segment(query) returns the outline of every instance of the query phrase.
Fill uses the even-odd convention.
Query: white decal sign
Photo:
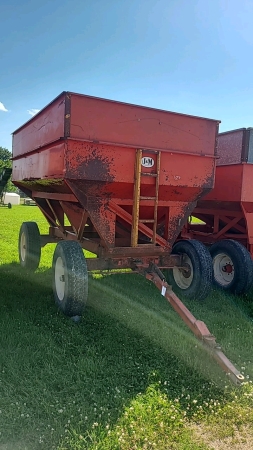
[[[149,168],[154,166],[154,159],[150,157],[142,157],[141,163],[143,167],[145,167]]]

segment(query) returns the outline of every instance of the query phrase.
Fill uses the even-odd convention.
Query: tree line
[[[0,171],[5,168],[11,168],[12,166],[12,161],[11,159],[12,155],[10,151],[6,148],[0,146]],[[6,191],[9,192],[16,192],[17,190],[16,188],[11,181],[10,179],[7,184]]]

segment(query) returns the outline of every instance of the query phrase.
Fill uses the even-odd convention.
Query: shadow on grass
[[[0,266],[1,294],[1,335],[0,339],[2,375],[0,386],[1,405],[7,412],[4,424],[6,435],[0,439],[7,439],[14,434],[25,437],[28,431],[33,448],[38,433],[47,432],[47,424],[56,423],[61,434],[72,420],[80,432],[85,433],[95,421],[105,425],[109,420],[113,424],[120,415],[124,405],[139,393],[144,391],[151,382],[159,378],[168,395],[173,399],[189,391],[192,398],[222,398],[225,379],[219,369],[153,285],[137,275],[123,275],[90,280],[88,304],[82,321],[77,325],[58,311],[54,303],[51,285],[51,270],[40,270],[34,274],[24,272],[17,263]],[[25,404],[29,411],[25,430],[17,413],[10,404]],[[60,437],[51,433],[44,448],[52,448]]]

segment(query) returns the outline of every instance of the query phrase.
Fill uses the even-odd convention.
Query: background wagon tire
[[[188,267],[188,273],[176,267],[172,269],[168,270],[167,279],[169,284],[171,284],[174,290],[187,298],[201,300],[205,299],[210,292],[212,285],[213,274],[212,269],[212,260],[209,252],[205,246],[200,242],[196,240],[185,241],[180,241],[175,244],[172,251],[173,254],[183,254],[183,261]]]
[[[19,236],[19,257],[20,263],[22,267],[29,270],[34,271],[38,268],[40,260],[41,254],[41,249],[40,234],[38,226],[36,222],[23,222],[23,223],[20,229]]]
[[[236,294],[240,294],[248,292],[252,286],[253,282],[253,263],[249,252],[242,244],[236,241],[227,239],[214,243],[210,248],[210,252],[213,261],[214,279],[214,284],[224,290],[230,291]]]
[[[88,274],[86,261],[81,247],[78,242],[70,241],[62,241],[57,244],[53,257],[53,290],[56,304],[64,314],[71,317],[82,315],[84,309],[87,301],[88,291]]]

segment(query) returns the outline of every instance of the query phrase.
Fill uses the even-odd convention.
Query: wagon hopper
[[[240,382],[243,378],[222,353],[204,323],[196,320],[175,295],[166,281],[162,269],[172,269],[179,290],[190,297],[204,298],[210,290],[212,279],[212,263],[209,253],[201,242],[195,240],[178,243],[172,254],[172,247],[183,226],[196,205],[196,201],[213,188],[218,121],[164,111],[71,93],[64,92],[28,122],[13,133],[13,183],[34,199],[49,223],[49,234],[40,236],[36,222],[22,223],[19,240],[19,251],[21,266],[34,270],[38,267],[42,245],[57,241],[53,259],[53,287],[56,303],[65,314],[73,316],[82,314],[88,293],[88,271],[127,269],[142,274],[155,284],[193,331],[211,350],[217,360],[236,382]],[[82,248],[91,251],[97,257],[85,259]]]
[[[246,292],[252,287],[253,275],[252,259],[253,255],[253,191],[252,187],[253,173],[253,128],[244,128],[218,134],[218,155],[214,189],[203,199],[199,201],[193,215],[202,220],[202,224],[189,223],[183,232],[181,237],[198,239],[210,246],[210,251],[213,258],[214,276],[214,283],[226,290],[230,290],[238,294]]]

